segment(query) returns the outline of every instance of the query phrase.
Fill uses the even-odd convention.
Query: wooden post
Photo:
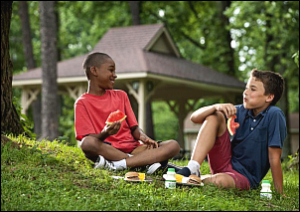
[[[26,115],[26,113],[29,107],[33,101],[37,99],[37,97],[40,91],[41,90],[37,88],[35,89],[29,89],[23,88],[22,91],[21,103],[22,109],[21,113]]]
[[[166,101],[170,108],[172,112],[174,112],[178,119],[179,123],[179,130],[178,139],[177,139],[180,146],[184,151],[185,149],[185,142],[184,127],[184,123],[185,119],[190,111],[194,110],[196,108],[194,108],[197,102],[197,100],[194,100],[194,101],[191,105],[188,101],[188,99],[177,99],[176,101],[175,99],[175,104],[173,106],[170,101]]]
[[[145,120],[146,114],[145,116],[146,108],[146,88],[145,84],[146,84],[144,80],[140,80],[139,84],[138,95],[139,110],[138,111],[138,121],[140,128],[146,131],[146,124]]]
[[[185,107],[185,105],[187,101],[187,100],[184,101],[180,100],[178,106],[179,104],[179,111],[178,116],[179,124],[179,128],[178,141],[182,149],[185,150],[185,146],[184,131],[184,121],[188,113],[188,112]]]
[[[146,84],[144,80],[140,80],[139,83],[137,93],[134,89],[130,83],[126,83],[126,85],[129,91],[129,94],[133,95],[136,100],[137,100],[138,106],[138,121],[139,127],[145,131],[146,131],[146,124],[145,120],[146,104],[147,97],[146,88]]]

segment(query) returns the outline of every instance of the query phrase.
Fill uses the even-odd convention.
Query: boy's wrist
[[[103,141],[108,137],[109,137],[109,135],[107,131],[105,130],[103,130],[103,131],[99,133],[99,139]]]
[[[220,104],[215,103],[217,104],[213,104],[212,107],[214,110],[214,112],[217,111],[219,106],[218,105]]]

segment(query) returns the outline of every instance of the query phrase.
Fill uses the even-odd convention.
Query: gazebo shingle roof
[[[95,45],[94,51],[101,51],[105,50],[106,51],[110,49],[119,50],[135,48],[140,49],[145,49],[146,47],[160,30],[160,29],[164,27],[163,24],[154,24],[152,25],[143,25],[124,27],[111,28],[103,37],[96,46]]]
[[[152,73],[163,75],[200,82],[218,85],[231,87],[244,88],[245,84],[242,82],[234,78],[219,72],[213,70],[209,68],[199,64],[179,58],[173,57],[168,55],[150,52],[144,52],[148,69]]]
[[[146,72],[166,76],[190,80],[205,83],[239,88],[243,88],[246,84],[234,78],[208,68],[199,64],[171,55],[148,51],[145,49],[153,40],[157,35],[164,28],[163,24],[155,24],[153,25],[143,25],[127,27],[113,28],[108,31],[94,48],[93,52],[102,52],[110,55],[115,62],[117,74],[128,73],[135,73]],[[82,68],[82,63],[87,54],[59,62],[58,65],[58,78],[73,77],[77,77],[86,76]],[[21,74],[13,76],[13,81],[36,79],[41,79],[42,75],[42,71],[40,67]]]

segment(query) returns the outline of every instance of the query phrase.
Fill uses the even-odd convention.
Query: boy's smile
[[[272,96],[274,95],[265,95],[265,89],[263,83],[259,80],[258,80],[254,77],[250,77],[246,86],[246,88],[243,94],[244,99],[243,104],[246,109],[253,109],[253,112],[255,116],[257,115],[268,107],[273,99]]]
[[[106,89],[113,89],[114,83],[115,85],[115,80],[117,77],[117,75],[115,73],[115,64],[113,60],[109,59],[107,59],[107,61],[103,64],[102,64],[100,68],[97,68],[98,77],[97,75],[98,84],[99,88]]]

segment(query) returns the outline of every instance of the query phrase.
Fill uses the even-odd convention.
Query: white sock
[[[196,172],[199,171],[200,168],[200,164],[198,162],[194,160],[190,160],[187,167],[190,169],[191,173],[192,174],[198,173]]]
[[[132,157],[134,155],[128,154],[129,157]]]
[[[127,167],[126,160],[124,159],[117,161],[112,161],[112,162],[116,168],[116,170],[122,170],[127,169]]]

